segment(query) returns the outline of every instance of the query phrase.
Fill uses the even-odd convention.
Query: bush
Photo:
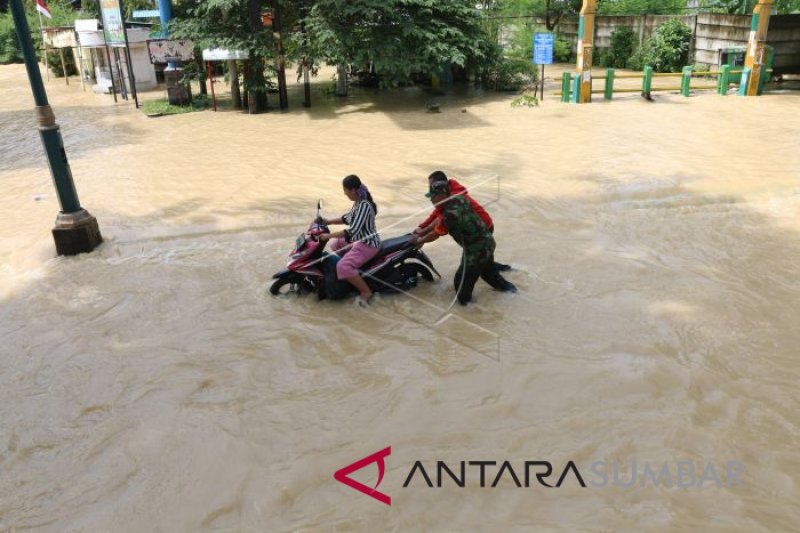
[[[511,103],[511,107],[537,107],[539,104],[538,98],[533,94],[531,94],[526,91],[519,96],[515,98]]]
[[[509,57],[501,60],[491,67],[487,73],[486,80],[495,90],[504,91],[516,91],[529,86],[535,85],[537,77],[537,70],[535,65],[528,59],[521,59]]]
[[[23,61],[22,53],[19,47],[18,41],[13,21],[10,13],[0,13],[0,64],[19,63]]]
[[[559,38],[554,39],[554,61],[558,63],[570,63],[575,61],[575,54],[573,53],[572,44],[568,41]]]
[[[611,44],[608,56],[608,66],[616,68],[626,68],[630,59],[634,52],[636,40],[636,37],[631,27],[627,26],[623,26],[614,30],[611,36]]]
[[[693,75],[697,77],[715,78],[717,75],[710,75],[706,74],[712,69],[706,64],[698,64],[696,63],[693,67]]]
[[[50,72],[56,77],[64,77],[64,69],[62,66],[60,51],[48,51],[47,54],[48,63]],[[78,74],[78,71],[73,53],[71,49],[64,49],[63,54],[64,62],[68,76],[74,76]]]
[[[652,37],[645,42],[639,50],[632,56],[629,67],[640,71],[645,66],[650,66],[657,72],[680,72],[682,67],[688,64],[690,43],[692,34],[691,29],[684,23],[676,19],[672,19],[658,28]]]
[[[595,55],[593,61],[593,66],[600,68],[606,68],[611,66],[611,56],[609,48],[595,48]]]

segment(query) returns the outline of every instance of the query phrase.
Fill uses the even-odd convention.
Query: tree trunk
[[[337,86],[336,95],[342,97],[346,97],[348,94],[347,78],[346,65],[340,63],[337,68]]]
[[[250,64],[247,89],[248,95],[249,113],[254,114],[265,111],[267,107],[267,103],[266,82],[264,76],[264,67],[262,59],[256,56],[255,50],[249,50]],[[248,16],[250,28],[253,32],[259,32],[263,31],[263,25],[261,21],[261,0],[248,0]]]
[[[196,53],[200,51],[197,49],[195,55],[195,63],[199,72],[198,78],[200,93],[202,95],[208,95],[207,87],[205,79],[205,70],[202,59],[202,53]]]
[[[288,109],[288,99],[285,69],[285,57],[282,39],[282,25],[280,4],[279,0],[271,0],[273,12],[273,35],[275,42],[277,61],[277,69],[280,109],[283,110]]]
[[[236,60],[229,60],[228,63],[231,88],[232,101],[234,109],[242,109],[242,101],[239,83],[239,77]]]

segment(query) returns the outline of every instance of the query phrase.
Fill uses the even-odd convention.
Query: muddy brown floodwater
[[[315,107],[304,111],[295,91],[290,112],[255,116],[213,111],[150,119],[128,105],[53,80],[47,84],[83,205],[98,218],[106,242],[94,254],[55,259],[50,231],[58,206],[36,130],[30,92],[21,66],[0,67],[0,346],[0,531],[223,531],[701,530],[788,531],[800,525],[800,136],[800,95],[660,97],[653,103],[633,97],[587,106],[564,105],[549,96],[539,109],[511,109],[509,95],[461,90],[443,97],[412,89],[377,94],[362,90],[343,102],[315,92]],[[470,185],[495,218],[499,259],[517,267],[508,277],[522,290],[518,296],[495,293],[479,282],[475,305],[443,315],[453,297],[448,283],[459,261],[456,244],[442,239],[426,248],[446,279],[403,296],[381,298],[369,311],[306,297],[270,298],[264,291],[322,198],[329,216],[348,208],[339,183],[344,174],[358,173],[371,188],[380,207],[378,226],[385,236],[410,230],[426,211],[425,176],[441,168]],[[415,461],[422,461],[436,484],[435,461],[498,461],[486,473],[490,485],[501,462],[509,459],[522,483],[524,461],[550,461],[556,477],[573,460],[588,487],[569,474],[559,488],[521,487],[505,474],[495,488],[481,488],[476,465],[468,465],[466,487],[429,488],[420,475],[402,487]],[[392,445],[380,491],[392,496],[391,508],[333,480],[335,470]],[[671,486],[639,478],[646,464],[672,473]],[[696,470],[693,487],[677,486],[680,461]],[[741,464],[741,483],[726,483],[725,466]],[[352,476],[374,486],[378,471],[373,465]],[[700,479],[710,463],[721,483]],[[637,467],[638,479],[629,489],[621,486]],[[424,112],[432,101],[441,102],[441,114]]]

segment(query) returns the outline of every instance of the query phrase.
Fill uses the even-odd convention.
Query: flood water
[[[304,110],[293,92],[291,112],[256,115],[210,111],[151,119],[127,104],[53,79],[47,85],[83,205],[97,218],[106,241],[94,254],[56,259],[50,232],[58,206],[37,131],[23,67],[0,67],[0,354],[0,531],[451,531],[796,530],[800,521],[800,95],[657,97],[655,103],[632,97],[586,106],[563,105],[550,95],[538,109],[512,108],[505,93],[435,95],[416,89],[387,93],[356,92],[346,101],[315,93],[314,108]],[[269,297],[264,291],[322,198],[326,215],[335,216],[348,209],[340,178],[355,172],[369,185],[379,206],[378,226],[384,237],[408,231],[427,214],[426,176],[437,168],[462,179],[496,219],[497,259],[517,267],[507,277],[521,289],[518,295],[499,294],[479,281],[473,306],[449,309],[459,247],[444,239],[425,247],[445,279],[403,296],[383,297],[366,311],[348,302],[318,302],[312,297]],[[582,487],[571,474],[559,488],[517,487],[508,475],[494,488],[482,488],[473,468],[465,487],[429,488],[420,476],[402,487],[416,460],[428,467],[441,459],[455,469],[460,461],[550,461],[557,475],[573,460],[587,480],[594,461],[622,464],[628,479],[633,464],[713,463],[722,482],[725,462],[742,463],[741,485]],[[333,480],[334,471],[392,445],[380,491],[392,496],[391,508]],[[375,486],[377,470],[370,466],[352,477]],[[441,113],[425,112],[432,102],[441,102]]]

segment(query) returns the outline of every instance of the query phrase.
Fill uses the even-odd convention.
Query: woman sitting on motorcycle
[[[374,257],[380,250],[381,242],[375,226],[375,219],[377,212],[377,207],[368,189],[356,175],[349,175],[343,179],[343,190],[345,195],[354,202],[350,211],[339,218],[324,221],[327,225],[340,224],[348,224],[348,229],[336,232],[321,234],[319,238],[323,242],[334,239],[330,247],[342,257],[337,264],[337,278],[346,280],[360,292],[357,301],[360,305],[366,305],[371,297],[372,292],[367,284],[359,274],[359,268]]]

